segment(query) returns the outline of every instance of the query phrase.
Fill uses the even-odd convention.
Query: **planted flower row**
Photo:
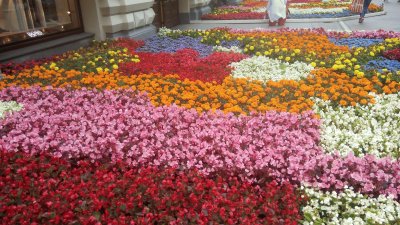
[[[300,208],[304,201],[290,183],[279,185],[275,182],[267,182],[255,188],[251,183],[236,178],[217,175],[211,179],[206,177],[194,170],[182,170],[175,168],[159,169],[154,167],[130,168],[121,162],[116,165],[94,163],[84,160],[71,163],[44,153],[33,157],[29,154],[8,152],[1,150],[0,155],[0,183],[2,187],[0,191],[1,200],[0,207],[1,224],[68,224],[72,223],[89,224],[207,224],[211,223],[224,224],[260,224],[266,222],[270,224],[296,224],[301,217]]]
[[[338,2],[338,1],[319,2],[307,1],[307,3],[294,3],[297,1],[290,1],[289,7],[290,13],[287,18],[333,18],[344,17],[354,15],[349,9],[351,1]],[[267,1],[244,2],[237,6],[221,6],[213,9],[211,13],[206,14],[201,17],[204,20],[228,20],[261,19],[268,18],[266,11]],[[383,11],[383,7],[372,3],[368,8],[368,12],[378,12]]]
[[[233,112],[237,114],[249,114],[253,112],[264,112],[271,110],[294,112],[303,112],[312,109],[313,103],[312,96],[332,101],[337,105],[354,105],[358,103],[365,105],[376,100],[367,92],[386,93],[397,93],[400,88],[399,84],[393,81],[388,84],[382,84],[376,76],[372,81],[365,78],[351,78],[344,74],[338,74],[330,70],[316,70],[312,72],[313,76],[310,76],[303,80],[297,81],[284,80],[278,81],[268,81],[264,83],[257,81],[250,81],[244,78],[240,79],[234,79],[230,77],[225,78],[221,84],[196,81],[182,80],[176,75],[142,74],[126,76],[126,74],[102,72],[98,74],[76,72],[78,71],[63,71],[43,70],[37,68],[31,71],[26,71],[16,76],[6,75],[0,82],[1,88],[16,86],[28,87],[34,85],[60,87],[71,87],[77,89],[83,88],[98,89],[131,89],[147,93],[153,105],[158,106],[175,104],[187,108],[194,108],[199,112],[219,109],[225,112]],[[260,76],[268,76],[268,71],[259,71]],[[206,75],[208,70],[204,69]]]
[[[292,63],[296,61],[304,62],[314,67],[331,68],[339,72],[344,72],[349,75],[353,76],[370,78],[377,75],[382,81],[391,80],[400,81],[400,64],[381,57],[396,54],[389,50],[399,48],[400,44],[399,35],[395,33],[378,31],[379,32],[363,32],[357,33],[352,36],[334,33],[336,32],[327,33],[323,30],[293,30],[283,29],[277,32],[264,30],[245,31],[241,30],[221,29],[205,31],[194,30],[184,31],[163,31],[163,35],[176,37],[183,36],[190,36],[196,38],[202,37],[201,42],[210,45],[218,45],[223,42],[239,41],[244,53],[252,55],[269,57],[285,61]],[[391,74],[382,74],[382,71],[386,66]],[[370,65],[379,65],[376,69]]]
[[[218,113],[199,114],[194,110],[188,110],[176,107],[153,107],[144,96],[137,96],[131,91],[66,91],[62,89],[42,90],[38,88],[23,89],[19,88],[12,88],[1,91],[1,99],[8,101],[14,100],[24,105],[24,109],[9,116],[0,122],[1,148],[35,154],[47,152],[55,156],[73,160],[80,159],[102,162],[115,162],[122,160],[135,167],[158,166],[178,166],[189,169],[196,169],[205,174],[215,174],[238,175],[246,179],[256,181],[272,179],[282,181],[290,181],[294,184],[308,183],[317,188],[341,190],[347,185],[365,194],[391,194],[400,197],[399,186],[400,163],[389,158],[378,159],[370,155],[358,158],[350,154],[346,157],[325,154],[319,146],[319,121],[311,114],[297,114],[271,112],[249,116],[237,116]]]

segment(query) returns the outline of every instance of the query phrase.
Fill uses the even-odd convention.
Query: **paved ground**
[[[286,23],[285,27],[292,28],[324,28],[328,30],[346,31],[367,30],[376,30],[380,29],[389,30],[400,32],[400,2],[397,0],[389,0],[385,2],[381,0],[373,0],[374,3],[379,4],[385,3],[384,4],[386,14],[370,17],[366,17],[363,24],[358,24],[358,16],[354,16],[350,18],[339,19],[335,19],[335,21],[324,22],[323,19],[318,20],[318,19],[300,22],[293,20]],[[184,24],[174,27],[177,29],[205,29],[224,26],[233,28],[246,29],[262,28],[273,29],[278,29],[278,27],[271,28],[267,25],[267,21],[258,20],[256,21],[241,22],[235,23],[231,23],[204,21],[195,21],[190,24]]]

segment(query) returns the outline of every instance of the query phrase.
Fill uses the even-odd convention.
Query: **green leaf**
[[[125,204],[121,204],[123,205],[120,205],[119,209],[120,207],[120,211],[121,210],[125,212],[126,212],[126,210],[127,208]]]
[[[96,211],[94,213],[93,211],[93,216],[98,220],[100,220],[101,214],[100,212]]]

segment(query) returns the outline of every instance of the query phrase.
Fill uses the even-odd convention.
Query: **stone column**
[[[197,20],[201,19],[202,14],[203,15],[211,12],[211,8],[209,5],[211,1],[212,0],[190,0],[190,9],[191,7],[190,14],[190,19],[193,20]]]
[[[179,12],[180,22],[183,24],[189,24],[190,22],[190,2],[187,0],[179,0]]]
[[[94,33],[95,35],[95,39],[98,40],[105,40],[106,36],[101,23],[102,18],[99,5],[98,0],[82,0],[78,2],[80,2],[82,19],[83,21],[84,31],[88,33]]]

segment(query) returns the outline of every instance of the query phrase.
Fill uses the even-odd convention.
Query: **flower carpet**
[[[334,18],[345,17],[354,15],[358,15],[351,12],[349,8],[352,1],[289,1],[289,7],[290,13],[288,16],[289,19],[321,18]],[[245,0],[238,5],[227,5],[214,8],[211,13],[203,15],[201,19],[206,20],[243,20],[260,19],[269,18],[266,12],[267,0]],[[383,11],[383,7],[372,3],[367,10],[370,12],[378,12]]]
[[[339,224],[400,224],[400,63],[400,33],[384,31],[343,33],[326,31],[322,29],[238,30],[226,28],[181,31],[162,28],[157,35],[143,41],[124,38],[93,43],[88,47],[43,59],[1,65],[0,96],[0,224]]]

